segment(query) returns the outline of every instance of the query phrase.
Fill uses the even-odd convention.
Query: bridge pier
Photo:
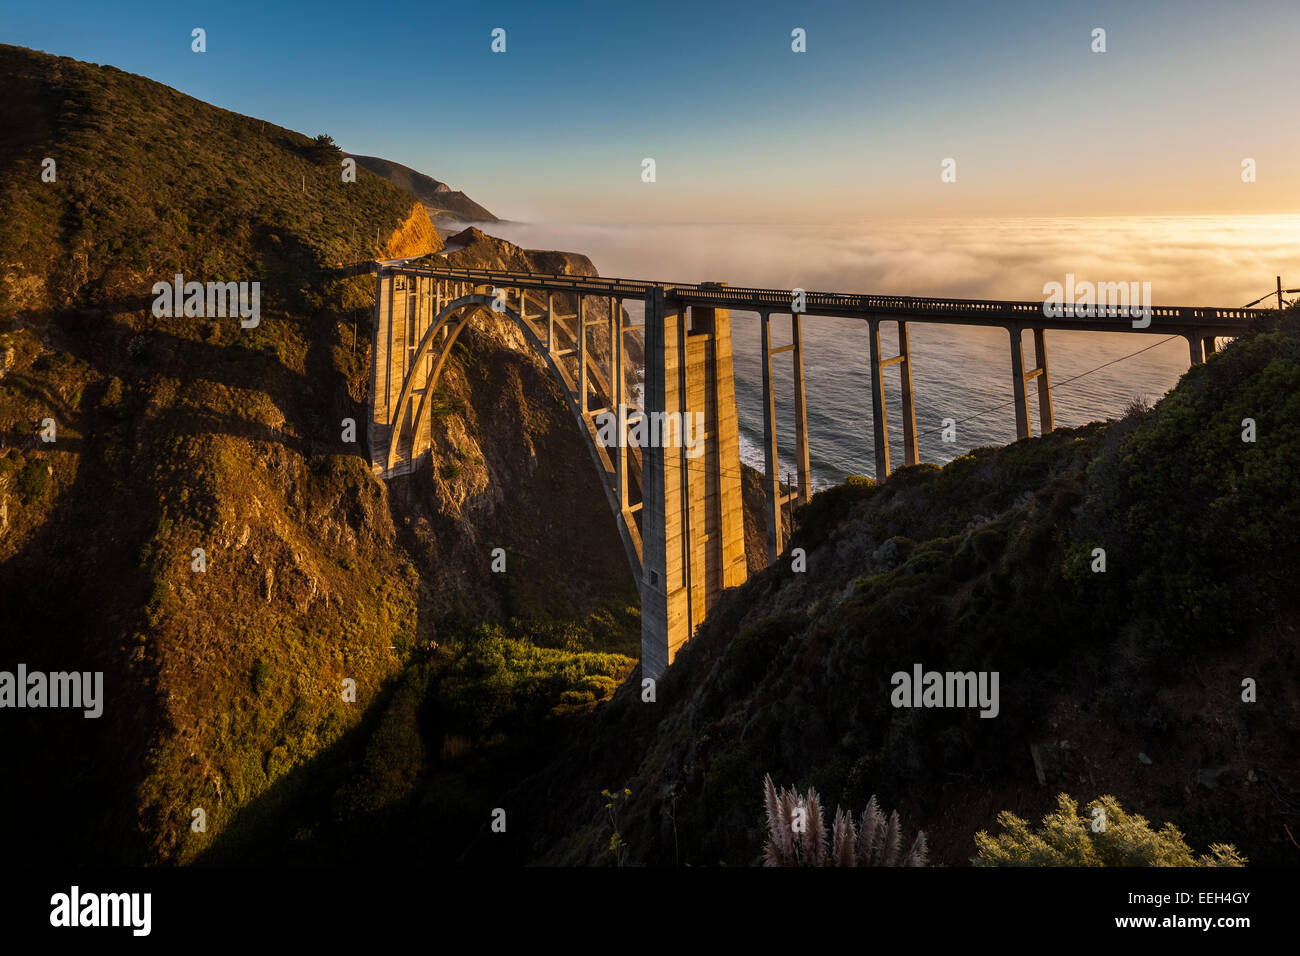
[[[1010,338],[1014,401],[1018,439],[1033,436],[1028,407],[1028,383],[1036,379],[1037,384],[1040,418],[1040,434],[1047,434],[1054,430],[1054,417],[1051,395],[1050,374],[1045,342],[1045,331],[1041,328],[1033,328],[1036,366],[1027,372],[1024,367],[1023,346],[1023,328],[1016,324],[1007,324],[1007,328]]]
[[[660,437],[673,417],[682,425],[677,442],[651,441],[643,448],[642,595],[642,674],[658,680],[724,589],[742,584],[746,577],[738,427],[735,402],[729,310],[696,306],[688,329],[686,306],[660,285],[645,290],[645,415],[660,422]],[[703,437],[691,431],[696,413],[702,413],[706,424]],[[696,454],[685,439],[693,434],[699,443]],[[654,437],[653,425],[644,432]]]
[[[797,462],[798,498],[801,503],[807,503],[811,498],[810,488],[811,472],[808,442],[807,416],[802,355],[801,316],[793,312],[791,319],[793,358],[796,456]]]
[[[1015,413],[1017,439],[1029,438],[1031,434],[1028,406],[1026,382],[1023,353],[1022,330],[1019,325],[1009,324],[1007,328],[1010,340],[1013,388],[1013,401]]]
[[[884,370],[894,365],[900,365],[905,465],[918,464],[919,456],[914,408],[909,336],[906,321],[898,321],[899,354],[891,358],[882,358],[879,331],[880,319],[868,318],[873,416],[873,436],[875,448],[876,480],[882,480],[891,474],[891,454],[888,435],[888,419],[884,393]]]
[[[770,312],[760,312],[762,352],[764,427],[764,482],[768,554],[768,563],[775,563],[784,549],[784,532],[782,520],[784,505],[791,501],[807,502],[811,496],[811,473],[808,439],[805,381],[803,373],[801,319],[799,314],[791,313],[791,341],[789,345],[773,348],[771,344]],[[786,352],[792,352],[793,369],[797,488],[788,494],[782,493],[779,468],[780,464],[771,357]]]
[[[588,409],[588,377],[586,343],[586,324],[585,320],[582,294],[578,293],[575,297],[576,301],[575,314],[575,331],[577,342],[579,372],[578,397],[580,412],[585,419]]]
[[[546,302],[546,347],[548,354],[554,352],[554,323],[553,300],[553,293],[547,291]]]
[[[779,455],[775,413],[775,403],[772,379],[772,355],[770,323],[770,313],[763,311],[760,315],[761,334],[764,452],[764,486],[766,505],[766,529],[769,565],[775,563],[784,549],[783,530],[781,518],[783,502],[779,477]]]
[[[919,452],[913,396],[913,387],[908,324],[904,321],[897,321],[900,363],[902,409],[904,436],[904,445],[905,467],[919,464]]]
[[[881,482],[891,473],[891,465],[888,433],[879,330],[879,320],[872,318],[868,320],[871,371],[871,386],[873,417],[873,428],[876,480]]]
[[[625,365],[624,348],[625,329],[622,316],[621,300],[611,297],[611,366],[610,399],[613,413],[616,417],[618,440],[614,449],[616,494],[619,509],[626,523],[632,524],[633,519],[629,498],[627,433],[628,417],[624,412]]]
[[[1035,356],[1037,367],[1031,374],[1037,381],[1040,415],[1040,435],[1046,435],[1054,430],[1054,417],[1051,394],[1050,375],[1045,342],[1045,330],[1041,328],[1034,328]]]

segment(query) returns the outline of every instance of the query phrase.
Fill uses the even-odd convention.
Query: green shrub
[[[1143,817],[1125,812],[1113,796],[1102,796],[1087,805],[1087,817],[1078,815],[1078,806],[1067,794],[1058,795],[1058,810],[1043,817],[1042,828],[1035,832],[1026,822],[1008,811],[1003,811],[997,818],[1004,831],[995,837],[981,831],[974,837],[979,853],[971,861],[976,866],[1242,866],[1246,863],[1232,844],[1210,844],[1210,853],[1195,857],[1178,829],[1168,822],[1158,831],[1153,831]]]
[[[728,646],[724,656],[724,662],[730,670],[730,678],[740,687],[746,687],[760,680],[767,671],[773,659],[792,634],[802,631],[806,624],[805,616],[797,612],[784,612],[760,620],[745,627]]]
[[[272,676],[272,668],[266,661],[259,659],[252,667],[250,675],[250,683],[254,694],[259,697],[269,688]]]
[[[42,501],[49,495],[51,484],[46,462],[39,459],[30,459],[23,466],[19,475],[17,488],[19,496],[23,503],[28,505]]]
[[[100,407],[106,409],[111,409],[115,408],[121,404],[123,398],[124,392],[123,384],[120,378],[114,376],[109,382],[105,389],[100,401]]]
[[[584,708],[609,695],[635,663],[620,654],[596,653],[574,653],[537,646],[495,624],[480,624],[469,633],[453,658],[439,675],[435,695],[445,730],[465,736],[485,738],[497,733],[530,732],[549,716],[557,716],[576,708]]]

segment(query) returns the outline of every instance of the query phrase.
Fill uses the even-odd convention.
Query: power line
[[[1180,337],[1173,335],[1160,341],[1128,354],[1117,358],[1065,380],[1052,384],[1048,390],[1053,390],[1060,386],[1070,383],[1112,365],[1136,356]],[[1015,404],[1015,399],[1010,400],[954,422],[953,426],[973,420]],[[944,430],[945,426],[941,426],[918,433],[917,438]]]
[[[1289,294],[1300,293],[1300,288],[1283,290],[1281,286],[1281,277],[1277,276],[1275,290],[1268,293],[1242,307],[1243,309],[1252,307],[1262,302],[1266,299],[1275,296],[1278,301],[1278,308],[1279,312],[1286,306],[1294,303],[1286,303],[1282,297],[1284,293]]]

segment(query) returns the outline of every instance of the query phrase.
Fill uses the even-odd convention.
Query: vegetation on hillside
[[[1209,853],[1196,856],[1173,824],[1167,823],[1157,831],[1152,830],[1144,817],[1124,811],[1113,796],[1101,796],[1087,805],[1087,814],[1079,815],[1077,803],[1063,793],[1058,795],[1057,809],[1044,817],[1040,829],[1035,830],[1025,821],[1008,811],[998,814],[998,823],[1004,830],[994,837],[983,831],[976,834],[975,841],[979,851],[972,863],[978,866],[1243,866],[1246,862],[1231,845],[1211,844]]]

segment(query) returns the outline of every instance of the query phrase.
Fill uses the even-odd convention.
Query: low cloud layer
[[[729,224],[648,224],[499,223],[486,230],[528,248],[555,248],[587,253],[603,275],[683,281],[715,281],[780,288],[801,287],[814,290],[988,298],[1042,299],[1043,284],[1073,273],[1078,281],[1149,282],[1156,305],[1240,306],[1266,292],[1278,274],[1300,281],[1300,215],[1278,216],[881,221],[833,225]]]

